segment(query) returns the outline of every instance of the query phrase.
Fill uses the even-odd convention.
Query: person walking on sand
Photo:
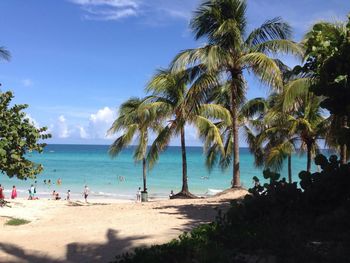
[[[33,184],[32,184],[29,190],[29,196],[30,194],[29,199],[30,200],[34,200],[35,190],[35,188]]]
[[[13,185],[11,196],[11,199],[13,199],[17,198],[17,191],[15,185]]]
[[[83,195],[86,203],[87,203],[87,199],[89,194],[89,189],[87,185],[86,184],[84,190]]]
[[[69,201],[70,201],[71,193],[69,189],[67,192],[67,195],[66,200]]]

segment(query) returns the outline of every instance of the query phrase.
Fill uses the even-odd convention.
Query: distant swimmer
[[[57,185],[61,185],[62,183],[62,182],[61,178],[58,178],[57,183]]]
[[[121,182],[125,182],[126,180],[124,176],[118,176],[118,181]]]

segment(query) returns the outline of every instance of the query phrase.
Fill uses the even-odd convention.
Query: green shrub
[[[16,218],[12,218],[6,222],[5,225],[16,226],[30,223],[30,221],[22,219]]]

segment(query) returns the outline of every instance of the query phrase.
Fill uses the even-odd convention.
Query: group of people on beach
[[[13,199],[17,198],[17,191],[15,186],[14,184],[12,190],[11,195],[11,199]],[[0,200],[6,199],[5,198],[4,191],[4,187],[0,184]]]
[[[37,200],[40,199],[36,196],[35,196],[37,192],[36,187],[37,181],[35,181],[35,184],[31,184],[30,188],[28,189],[29,195],[28,200]],[[85,185],[82,195],[83,195],[85,201],[86,203],[90,192],[90,191],[87,185]],[[14,199],[18,197],[17,192],[16,186],[14,184],[12,190],[11,195],[11,199]],[[61,198],[59,194],[56,190],[53,190],[52,195],[52,199],[55,200],[60,200]],[[0,183],[0,200],[4,200],[5,199],[4,188]],[[68,189],[66,199],[64,200],[70,201],[71,199],[71,191],[69,190]]]

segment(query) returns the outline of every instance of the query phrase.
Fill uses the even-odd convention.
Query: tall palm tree
[[[284,161],[287,159],[288,165],[288,182],[292,184],[292,155],[296,149],[297,136],[290,131],[290,125],[288,117],[288,114],[279,114],[282,110],[278,101],[284,96],[281,94],[271,94],[268,99],[270,102],[264,113],[263,120],[253,126],[258,126],[259,133],[255,136],[248,137],[249,146],[260,150],[258,157],[254,156],[261,159],[259,164],[265,168],[273,169],[274,171],[278,172],[282,169]],[[269,117],[273,114],[273,118]]]
[[[229,112],[219,105],[198,103],[198,97],[204,94],[197,94],[197,90],[203,89],[203,87],[215,82],[214,77],[207,73],[199,66],[187,70],[179,71],[175,73],[170,70],[159,70],[148,84],[147,91],[151,93],[153,104],[161,113],[161,118],[167,118],[167,125],[162,129],[150,148],[148,158],[149,164],[152,166],[158,158],[160,152],[166,148],[173,136],[180,135],[182,158],[182,188],[180,192],[173,197],[190,198],[195,196],[190,193],[188,185],[185,128],[186,124],[192,124],[197,128],[200,136],[206,141],[204,145],[208,145],[211,141],[215,141],[219,145],[221,150],[223,149],[220,132],[216,125],[210,119],[229,119]],[[205,101],[205,97],[199,101]]]
[[[194,17],[191,22],[192,29],[197,39],[204,38],[207,40],[208,44],[200,48],[185,50],[178,55],[173,63],[173,71],[181,69],[189,65],[195,65],[199,63],[205,64],[209,70],[217,72],[222,78],[226,78],[230,86],[230,105],[232,142],[234,163],[233,166],[233,182],[232,187],[240,187],[240,169],[239,152],[238,129],[239,124],[238,117],[239,117],[238,108],[240,104],[240,95],[245,93],[246,87],[243,73],[246,71],[253,73],[264,83],[272,87],[282,87],[282,81],[279,67],[277,62],[269,56],[279,52],[286,53],[301,54],[302,50],[297,44],[289,40],[291,34],[291,30],[290,26],[279,18],[268,20],[250,33],[246,34],[247,27],[246,10],[246,0],[211,0],[202,3],[197,10]]]
[[[114,122],[109,130],[109,134],[115,134],[122,131],[122,135],[117,138],[109,148],[109,154],[113,157],[117,156],[122,150],[132,143],[136,135],[137,137],[137,145],[134,151],[134,160],[137,162],[142,160],[143,176],[143,191],[147,191],[146,178],[146,172],[147,168],[146,161],[147,148],[150,132],[158,132],[161,128],[158,116],[160,116],[155,107],[150,107],[147,103],[147,98],[143,99],[137,98],[131,98],[119,106],[119,116]]]

